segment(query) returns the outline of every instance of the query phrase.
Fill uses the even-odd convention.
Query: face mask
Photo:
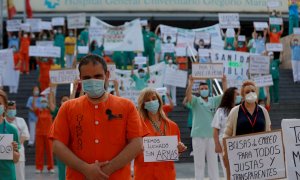
[[[209,93],[209,90],[200,90],[200,93],[201,97],[205,98],[208,97]]]
[[[2,115],[3,114],[5,109],[4,110],[4,105],[0,105],[0,115]]]
[[[257,98],[257,94],[255,92],[252,92],[248,93],[245,97],[245,101],[248,103],[252,103],[256,102]]]
[[[274,58],[274,56],[270,56],[270,60],[273,60]]]
[[[146,28],[146,31],[149,32],[150,30],[150,28]]]
[[[47,38],[47,36],[43,36],[43,40],[46,40]]]
[[[33,33],[31,36],[32,39],[36,37],[35,36]]]
[[[14,52],[18,51],[17,50],[14,46],[13,51]]]
[[[144,108],[153,114],[156,114],[158,110],[159,106],[159,104],[158,100],[152,100],[154,101],[145,102],[145,104]]]
[[[62,32],[62,30],[58,30],[58,33],[61,34]]]
[[[240,104],[242,99],[242,98],[239,94],[237,97],[236,95],[235,104],[235,105]]]
[[[273,29],[272,32],[275,33],[276,33],[276,29]]]
[[[84,80],[82,81],[83,87],[83,91],[87,93],[87,95],[91,98],[98,98],[102,96],[105,93],[104,82],[105,84],[104,80],[96,79],[87,79],[89,80]]]
[[[263,38],[260,36],[257,38],[260,40]]]
[[[24,34],[23,37],[26,38],[29,36],[26,34]]]
[[[42,104],[41,102],[41,107],[43,108],[47,108],[48,107],[48,103],[43,102]]]
[[[139,72],[141,73],[138,73],[140,78],[144,78],[145,77],[145,73],[143,72]]]
[[[298,41],[294,41],[293,43],[296,47],[298,45]]]
[[[168,63],[171,64],[174,62],[172,60],[168,60]]]
[[[69,33],[69,36],[73,37],[74,34],[73,33]]]
[[[39,91],[34,91],[33,94],[34,96],[38,96],[39,95]]]
[[[16,39],[16,36],[11,37],[14,39]]]
[[[171,40],[167,40],[167,43],[171,43]]]
[[[6,114],[7,116],[7,117],[11,118],[11,119],[16,117],[16,115],[17,111],[14,109],[10,109],[12,110],[8,110]]]
[[[238,45],[240,48],[243,47],[243,43],[242,42],[238,42]]]

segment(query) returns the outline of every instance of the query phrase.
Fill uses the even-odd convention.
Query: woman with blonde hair
[[[145,123],[149,131],[148,136],[178,136],[178,150],[179,154],[183,152],[187,149],[185,145],[180,141],[180,131],[176,123],[167,118],[162,108],[163,104],[162,100],[160,96],[155,89],[145,88],[140,94],[138,101],[138,110],[141,116],[141,118]],[[176,176],[174,162],[170,161],[162,162],[144,162],[143,152],[136,157],[134,164],[134,180],[151,180],[156,179],[171,180],[175,180]]]

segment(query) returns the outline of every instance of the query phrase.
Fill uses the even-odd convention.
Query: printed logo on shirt
[[[123,118],[123,115],[121,114],[113,114],[112,110],[111,109],[107,109],[106,112],[106,114],[108,118],[108,120],[121,119]]]

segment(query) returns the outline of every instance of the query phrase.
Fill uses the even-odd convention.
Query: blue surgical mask
[[[0,115],[2,115],[4,113],[5,109],[4,110],[4,105],[0,105]]]
[[[205,97],[204,98],[208,97],[209,93],[209,90],[200,90],[200,93],[201,97]]]
[[[47,108],[48,107],[48,103],[41,103],[41,108]]]
[[[143,72],[139,72],[141,73],[138,73],[140,78],[144,78],[145,77],[145,73]]]
[[[237,97],[236,95],[235,104],[235,105],[240,104],[242,99],[242,98],[239,94]]]
[[[98,98],[102,96],[105,92],[105,90],[104,86],[105,82],[104,80],[96,79],[86,79],[88,80],[84,80],[82,81],[83,87],[83,91],[91,98]]]
[[[11,109],[7,111],[6,116],[9,118],[15,118],[17,113],[16,109]]]
[[[39,91],[34,91],[33,94],[35,96],[39,96]]]
[[[154,101],[145,102],[145,106],[144,107],[145,109],[153,114],[156,114],[159,108],[159,101],[157,100],[152,100]]]

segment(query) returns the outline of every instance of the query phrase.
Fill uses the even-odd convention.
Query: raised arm
[[[166,95],[168,99],[170,107],[172,110],[174,108],[174,104],[171,97],[170,98],[170,93],[168,92],[167,91]]]
[[[54,92],[57,86],[58,85],[50,84],[50,91],[48,99],[49,99],[49,107],[51,111],[54,111],[56,107],[56,98]]]
[[[223,91],[224,93],[227,89],[227,79],[226,75],[223,75],[222,81],[222,85]]]
[[[115,95],[120,97],[119,88],[119,84],[117,80],[113,80],[114,83]]]
[[[192,100],[192,89],[194,82],[194,80],[191,74],[189,77],[189,79],[188,86],[186,90],[186,98],[187,102],[191,102]]]

